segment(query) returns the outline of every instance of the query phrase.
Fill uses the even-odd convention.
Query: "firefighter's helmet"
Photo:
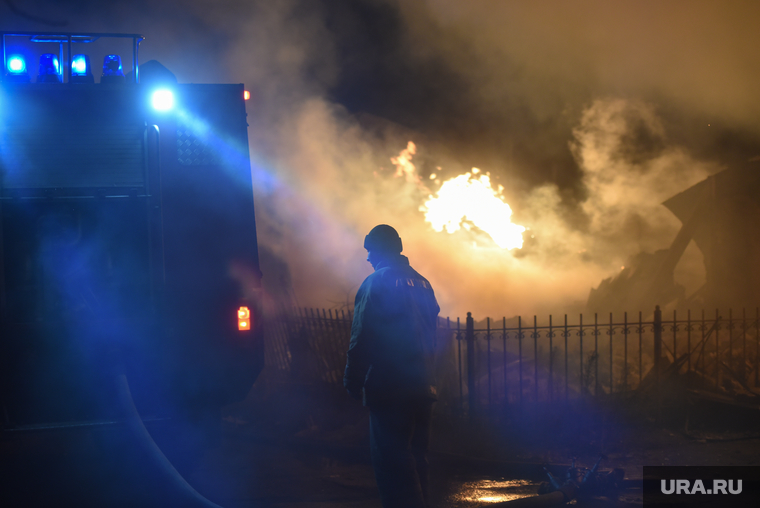
[[[402,242],[400,237],[395,229],[389,225],[381,224],[373,228],[365,238],[364,244],[364,248],[369,251],[381,253],[394,254],[400,254],[403,249]]]

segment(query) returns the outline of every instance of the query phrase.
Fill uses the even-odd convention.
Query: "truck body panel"
[[[264,366],[258,299],[260,280],[243,85],[172,85],[175,109],[158,113],[149,106],[155,84],[3,83],[0,89],[0,266],[0,388],[4,429],[45,423],[118,419],[113,383],[116,373],[126,372],[137,407],[144,416],[157,418],[205,408],[218,408],[244,397]],[[253,320],[252,330],[239,330],[236,311],[242,304],[250,308]]]

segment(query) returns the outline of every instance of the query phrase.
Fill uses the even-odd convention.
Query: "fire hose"
[[[123,410],[126,426],[136,448],[146,460],[146,468],[142,473],[149,475],[158,490],[148,493],[137,494],[149,497],[138,501],[140,506],[203,508],[221,508],[220,506],[208,500],[194,489],[181,475],[174,467],[157,445],[146,428],[135,406],[130,390],[126,375],[122,373],[117,375],[117,386],[119,407]]]

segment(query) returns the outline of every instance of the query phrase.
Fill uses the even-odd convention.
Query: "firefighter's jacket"
[[[411,267],[406,256],[398,255],[378,263],[373,274],[369,275],[362,284],[356,295],[351,337],[344,377],[344,385],[350,394],[358,398],[363,394],[364,404],[368,406],[426,399],[436,400],[436,392],[433,367],[437,319],[440,310],[429,282]]]

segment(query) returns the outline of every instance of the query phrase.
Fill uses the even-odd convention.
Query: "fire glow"
[[[501,184],[495,190],[492,186],[489,173],[482,174],[478,168],[473,168],[471,172],[460,175],[443,182],[435,196],[431,195],[420,209],[425,215],[425,220],[430,223],[435,231],[440,232],[444,230],[451,234],[463,227],[468,230],[471,224],[488,234],[501,249],[521,248],[523,244],[522,234],[527,228],[511,222],[512,210],[502,196],[504,188]]]
[[[416,145],[411,141],[409,141],[406,149],[402,150],[398,157],[391,157],[391,161],[396,167],[395,177],[405,176],[407,182],[412,183],[419,184],[420,180],[419,176],[417,175],[415,165],[410,161],[416,152]]]
[[[442,183],[435,196],[429,194],[427,200],[419,209],[436,232],[441,232],[445,229],[447,233],[452,234],[462,228],[469,230],[474,226],[488,234],[498,247],[509,250],[522,247],[523,243],[522,233],[527,229],[511,222],[512,209],[504,200],[503,193],[504,187],[500,184],[495,190],[491,184],[490,173],[482,174],[479,168],[474,168],[469,172],[452,178]],[[429,190],[422,182],[411,159],[416,153],[416,145],[411,140],[398,157],[392,157],[391,161],[396,167],[395,177],[405,177],[406,182],[415,184],[422,192],[429,193]],[[430,179],[438,183],[437,174],[431,174]]]

